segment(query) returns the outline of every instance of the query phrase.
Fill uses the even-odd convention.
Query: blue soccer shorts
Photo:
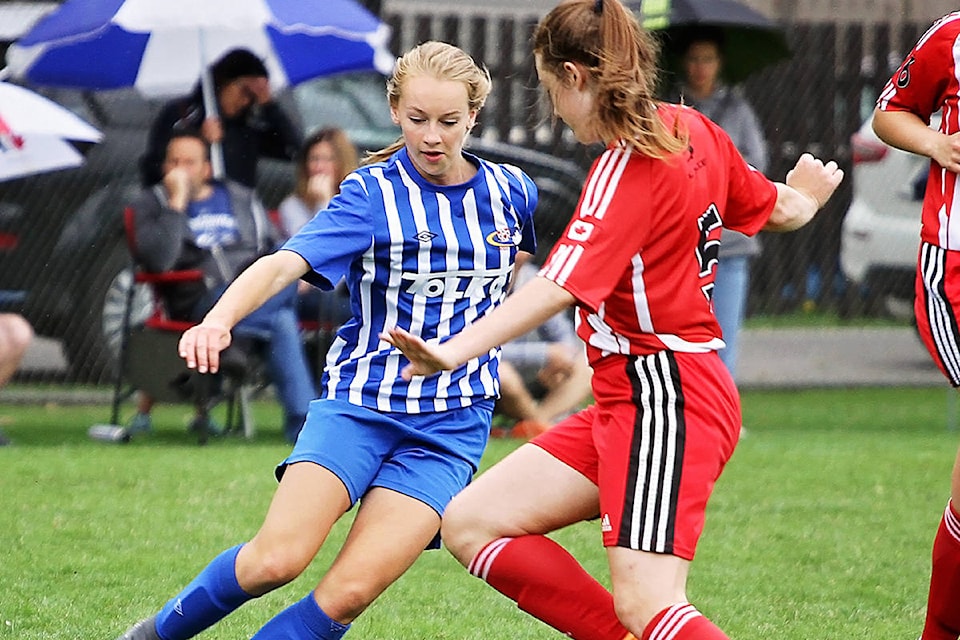
[[[493,402],[488,400],[466,407],[441,412],[414,414],[381,412],[333,399],[321,399],[311,402],[305,423],[292,452],[276,469],[277,479],[281,477],[287,465],[307,461],[321,465],[335,474],[345,484],[352,506],[374,487],[384,487],[419,500],[434,509],[441,517],[450,500],[468,484],[477,469],[488,438],[492,416]]]

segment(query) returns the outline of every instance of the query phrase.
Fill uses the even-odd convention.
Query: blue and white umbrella
[[[245,47],[265,60],[274,90],[325,75],[358,70],[376,70],[389,74],[395,60],[388,48],[390,29],[354,0],[67,0],[59,8],[41,18],[31,30],[10,47],[6,58],[11,75],[41,85],[94,89],[135,87],[147,96],[167,96],[189,92],[207,66],[232,48]]]

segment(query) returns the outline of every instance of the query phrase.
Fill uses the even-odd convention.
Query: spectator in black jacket
[[[210,67],[219,114],[208,116],[204,104],[201,86],[199,82],[191,94],[167,103],[151,127],[146,151],[140,161],[141,179],[144,186],[150,186],[163,180],[163,164],[168,142],[176,131],[201,131],[207,143],[222,143],[225,177],[251,188],[255,187],[258,161],[261,156],[290,161],[295,157],[302,137],[301,131],[274,100],[270,89],[268,72],[262,60],[247,49],[234,49],[227,53]]]

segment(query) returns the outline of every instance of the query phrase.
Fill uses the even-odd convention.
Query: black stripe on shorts
[[[677,503],[681,477],[685,438],[684,402],[677,362],[672,352],[664,351],[654,354],[635,357],[628,360],[627,375],[631,382],[636,413],[625,494],[623,516],[616,546],[659,553],[673,553]]]

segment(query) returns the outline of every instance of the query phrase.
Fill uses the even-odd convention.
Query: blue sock
[[[342,624],[333,620],[323,612],[313,597],[313,593],[309,593],[306,597],[277,614],[260,629],[251,640],[287,640],[291,638],[322,640],[340,640],[349,628],[351,624]]]
[[[194,636],[220,620],[253,597],[241,589],[236,577],[235,564],[237,555],[243,545],[238,545],[221,553],[185,588],[164,606],[157,616],[156,629],[159,636],[164,640],[185,640]]]

